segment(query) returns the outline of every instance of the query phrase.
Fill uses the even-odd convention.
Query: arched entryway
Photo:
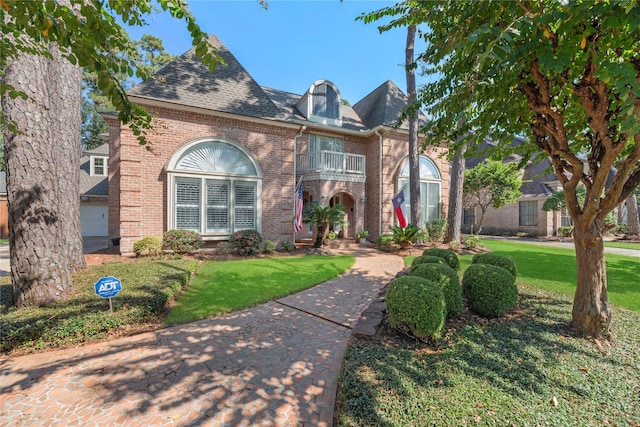
[[[342,205],[344,208],[346,216],[345,215],[346,224],[343,226],[334,226],[333,230],[336,234],[338,238],[354,238],[356,224],[358,223],[356,214],[358,216],[356,200],[349,193],[343,192],[338,192],[329,199],[328,205],[331,206]]]

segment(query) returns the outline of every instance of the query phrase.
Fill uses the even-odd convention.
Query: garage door
[[[92,205],[80,205],[80,217],[83,236],[107,236],[108,232],[108,206]]]

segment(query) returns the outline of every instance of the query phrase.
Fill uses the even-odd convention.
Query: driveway
[[[104,236],[95,237],[83,237],[83,249],[85,254],[94,252],[108,247],[108,238]],[[10,255],[8,242],[5,244],[0,244],[0,277],[10,275]]]

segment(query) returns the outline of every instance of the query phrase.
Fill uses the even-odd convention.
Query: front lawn
[[[574,250],[540,245],[498,240],[482,240],[481,244],[495,253],[507,256],[514,260],[518,268],[518,281],[537,287],[562,293],[568,295],[574,295],[577,277],[577,269]],[[640,312],[640,258],[609,254],[605,254],[607,270],[608,296],[610,301],[615,305]]]
[[[604,247],[617,248],[626,249],[639,250],[640,252],[640,242],[631,242],[611,241],[605,241],[604,245],[606,246]]]
[[[640,426],[640,350],[639,313],[617,308],[614,315],[614,341],[612,346],[599,347],[591,341],[573,336],[567,325],[571,315],[572,302],[569,296],[520,284],[520,307],[516,312],[496,320],[489,321],[467,314],[452,321],[442,341],[436,345],[427,345],[398,334],[386,327],[381,328],[375,339],[355,339],[347,351],[340,375],[336,409],[336,425],[341,426],[596,426]]]
[[[233,261],[209,262],[203,266],[165,319],[166,324],[182,323],[217,315],[248,307],[297,292],[336,277],[352,266],[354,262],[354,256],[305,256],[299,257],[265,258]]]
[[[166,304],[189,279],[198,266],[199,261],[183,260],[164,260],[160,261],[144,261],[124,263],[112,263],[95,266],[74,275],[71,295],[65,300],[44,306],[25,309],[9,308],[11,292],[11,284],[0,286],[0,329],[2,333],[0,344],[0,352],[7,352],[15,350],[26,351],[34,351],[100,340],[159,325],[158,318]],[[105,276],[115,276],[122,281],[122,291],[112,299],[113,313],[109,312],[109,300],[98,297],[95,293],[94,285],[98,279]]]
[[[73,292],[67,299],[46,306],[26,309],[10,308],[11,284],[0,285],[0,352],[29,352],[113,338],[162,326],[163,317],[171,300],[179,295],[179,300],[166,319],[166,323],[179,323],[211,316],[251,306],[305,289],[337,276],[353,265],[355,258],[348,256],[306,256],[206,262],[191,279],[201,262],[191,260],[157,260],[122,263],[116,262],[92,267],[73,276]],[[121,280],[123,290],[112,299],[113,313],[109,313],[109,301],[95,295],[94,284],[102,276],[115,276]],[[186,290],[180,295],[179,291],[186,286]]]

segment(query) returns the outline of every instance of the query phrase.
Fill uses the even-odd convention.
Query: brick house
[[[327,205],[341,204],[346,208],[348,225],[339,235],[352,238],[358,230],[368,230],[371,240],[386,232],[395,221],[391,199],[403,187],[408,188],[408,136],[406,126],[395,126],[407,97],[392,81],[385,82],[351,107],[343,104],[339,89],[331,82],[324,80],[312,81],[307,92],[301,95],[260,86],[216,37],[210,38],[227,65],[219,65],[213,73],[200,63],[191,49],[161,70],[157,75],[128,91],[130,100],[147,108],[158,124],[150,137],[152,152],[140,146],[129,128],[120,124],[115,115],[104,115],[109,125],[109,239],[119,239],[121,254],[132,254],[133,243],[146,235],[161,235],[165,230],[179,228],[196,230],[206,241],[227,240],[234,230],[257,229],[264,237],[279,244],[311,237],[309,226],[294,234],[293,225],[295,187],[301,181],[304,201],[319,201]],[[448,203],[449,181],[449,163],[441,157],[444,149],[430,148],[420,158],[423,220],[441,218]]]

